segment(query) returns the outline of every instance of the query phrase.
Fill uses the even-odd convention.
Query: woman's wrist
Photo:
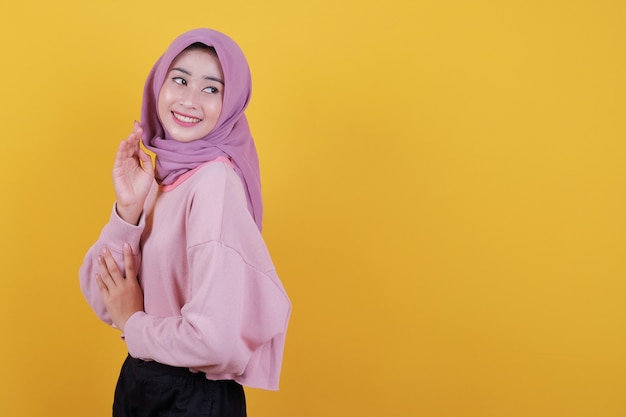
[[[139,221],[141,214],[142,210],[138,210],[133,207],[126,207],[116,204],[116,211],[119,217],[126,222],[133,225],[137,225]]]

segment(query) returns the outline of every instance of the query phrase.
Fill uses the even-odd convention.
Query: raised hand
[[[118,329],[123,330],[128,319],[137,311],[143,311],[144,307],[143,300],[143,293],[138,282],[136,269],[134,265],[134,259],[130,245],[124,243],[123,250],[125,269],[125,276],[121,273],[113,257],[107,248],[98,258],[99,273],[96,274],[96,280],[101,293],[106,307],[111,319]]]
[[[113,180],[115,192],[117,200],[116,204],[118,215],[127,222],[136,225],[143,210],[143,205],[153,182],[154,176],[154,170],[150,156],[141,149],[140,144],[141,137],[143,130],[137,121],[135,122],[133,131],[128,138],[120,143],[116,156],[113,169]]]

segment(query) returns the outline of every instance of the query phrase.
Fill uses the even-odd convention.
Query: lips
[[[173,118],[178,124],[185,126],[192,126],[202,121],[203,120],[195,117],[194,117],[181,114],[176,112],[172,112]]]

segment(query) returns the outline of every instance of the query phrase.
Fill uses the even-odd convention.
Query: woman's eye
[[[220,91],[215,87],[207,87],[203,90],[206,92],[212,94],[218,93]]]
[[[171,79],[176,83],[181,85],[185,85],[187,84],[185,79],[181,77],[175,77]]]

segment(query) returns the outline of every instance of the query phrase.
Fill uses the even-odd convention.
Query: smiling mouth
[[[182,115],[175,112],[172,112],[174,118],[179,121],[186,124],[194,124],[198,123],[202,121],[202,119]]]

